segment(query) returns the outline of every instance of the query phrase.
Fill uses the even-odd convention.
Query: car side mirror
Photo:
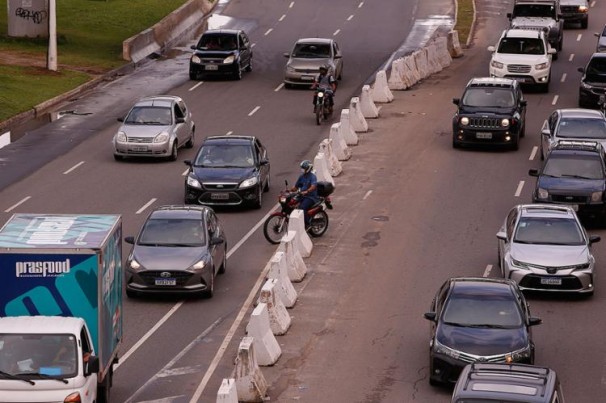
[[[90,355],[87,360],[88,361],[84,362],[83,369],[83,374],[85,377],[89,376],[94,373],[99,373],[100,366],[98,357],[93,355]]]
[[[435,312],[427,312],[424,314],[424,318],[431,321],[436,321],[437,316]]]
[[[538,169],[530,169],[528,173],[531,176],[537,177],[539,176],[539,172]]]
[[[260,160],[260,165],[265,165],[269,164],[269,160],[265,158]]]
[[[495,52],[496,50],[495,46],[489,46],[488,45],[487,50],[491,52]]]
[[[124,120],[124,117],[121,117],[117,118],[117,121],[120,122],[124,122],[125,118]]]
[[[176,120],[175,118],[176,123],[185,123],[185,118],[183,117],[176,117]]]
[[[549,54],[553,54],[552,55],[557,53],[557,50],[553,48],[549,48],[547,53]]]
[[[591,244],[595,243],[600,242],[601,238],[600,236],[596,235],[590,235],[589,238],[589,244]]]
[[[512,13],[507,13],[506,15],[509,20],[513,19],[512,18]]]
[[[527,105],[527,100],[521,100],[520,103],[521,106],[526,107]]]
[[[194,50],[197,49],[196,45],[192,45],[191,44],[190,49]]]
[[[184,162],[183,160],[184,164],[191,167],[193,164],[194,163],[190,160],[184,160]]]
[[[529,320],[529,326],[533,326],[538,325],[542,323],[542,319],[541,319],[537,317],[530,317]]]
[[[289,52],[285,52],[283,55],[284,57],[289,58],[290,57],[290,53]]]
[[[505,232],[503,231],[499,231],[496,235],[497,239],[501,240],[505,242],[507,242],[507,237]]]
[[[594,36],[599,38],[601,36],[600,33],[594,33]]]
[[[225,242],[223,238],[215,237],[214,237],[210,239],[209,244],[212,245],[216,245],[223,244]]]
[[[584,67],[578,67],[577,71],[582,73],[586,72],[585,71]]]
[[[452,101],[452,103],[458,106],[460,103],[460,99],[458,98],[453,98]]]
[[[342,55],[338,54],[334,56],[334,59],[341,59],[342,57]]]
[[[129,244],[134,244],[135,241],[133,236],[128,236],[124,238],[124,241]]]

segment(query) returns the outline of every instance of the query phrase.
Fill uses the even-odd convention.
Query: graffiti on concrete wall
[[[40,24],[46,20],[48,14],[46,10],[37,11],[21,8],[17,8],[15,14],[18,17],[23,19],[28,20],[36,24]]]

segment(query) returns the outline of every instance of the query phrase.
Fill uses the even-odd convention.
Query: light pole
[[[57,49],[56,26],[56,0],[48,0],[49,12],[48,16],[49,16],[48,22],[49,32],[49,40],[47,56],[47,69],[53,71],[57,71]]]

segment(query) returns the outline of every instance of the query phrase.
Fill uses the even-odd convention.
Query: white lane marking
[[[567,75],[567,73],[563,73],[562,78],[561,76],[561,81],[562,83],[565,82]]]
[[[31,198],[31,196],[27,196],[20,201],[15,204],[4,211],[6,213],[10,212],[11,211],[27,201]]]
[[[255,113],[260,109],[260,106],[256,106],[248,115],[248,116],[252,116]]]
[[[193,91],[197,88],[203,84],[203,81],[201,81],[199,82],[189,89],[188,91]]]
[[[358,8],[360,8],[364,5],[364,1],[361,1],[358,6]]]
[[[286,16],[284,13],[279,19],[278,21],[280,21],[280,22],[284,20]]]
[[[590,7],[594,7],[596,3],[596,2],[597,1],[593,0],[590,5]]]
[[[73,171],[83,164],[85,163],[85,161],[81,161],[69,169],[62,173],[65,175],[66,175]]]
[[[289,5],[289,8],[293,8],[293,7],[295,3],[293,0]]]
[[[366,200],[371,194],[374,191],[370,190],[368,191],[367,191],[362,200]]]
[[[118,369],[144,342],[152,336],[155,331],[173,315],[176,310],[180,308],[184,301],[180,301],[171,308],[156,324],[123,355],[120,358],[119,362],[114,365],[114,370]]]
[[[489,276],[493,266],[489,264],[490,265],[487,265],[485,270],[483,274],[483,277],[487,277]]]
[[[338,34],[340,31],[340,29],[338,29],[333,33],[333,36],[339,35]]]
[[[530,160],[532,161],[535,158],[538,151],[538,147],[537,146],[533,146],[529,159]]]
[[[574,57],[574,54],[571,54],[569,58],[569,61],[572,61]]]
[[[552,105],[556,105],[557,102],[559,98],[559,95],[555,95],[552,102]]]
[[[181,175],[182,176],[186,176],[188,174],[189,170],[189,168],[185,170]]]
[[[580,41],[582,37],[582,34],[578,34],[577,37],[577,39],[575,40]]]
[[[256,43],[253,43],[251,46],[251,48],[256,46]]]
[[[267,30],[264,34],[266,36],[271,32],[273,31],[273,28],[271,28]]]
[[[519,197],[522,191],[523,187],[525,183],[525,181],[520,181],[517,188],[514,196],[517,197]]]
[[[351,15],[347,18],[347,21],[351,21],[349,20],[353,19],[354,15],[353,14]]]
[[[282,83],[273,90],[276,92],[277,92],[283,88],[284,87],[284,83]]]
[[[229,136],[233,134],[233,131],[229,131],[224,135]]]
[[[151,205],[158,199],[155,198],[153,198],[149,201],[136,212],[136,214],[140,214],[141,213]]]

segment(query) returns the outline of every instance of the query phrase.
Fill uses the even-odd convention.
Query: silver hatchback
[[[591,245],[601,240],[599,236],[589,236],[581,224],[575,212],[571,207],[562,205],[534,204],[516,205],[510,212],[497,234],[498,244],[498,259],[501,273],[504,278],[516,281],[522,290],[530,290],[560,292],[573,292],[594,294],[594,273],[595,259],[591,251]]]
[[[183,147],[192,148],[194,144],[195,125],[191,113],[184,102],[179,96],[164,95],[147,97],[139,100],[131,109],[125,117],[118,119],[122,124],[113,139],[114,153],[114,158],[119,161],[125,157],[163,157],[175,161],[177,157],[178,148]]]
[[[289,58],[284,71],[284,83],[286,87],[292,87],[296,85],[302,85],[311,86],[319,72],[321,66],[329,66],[329,73],[333,75],[336,80],[342,80],[343,65],[342,54],[337,42],[331,39],[319,38],[304,38],[298,40],[295,44],[291,52],[284,53],[285,57]]]

